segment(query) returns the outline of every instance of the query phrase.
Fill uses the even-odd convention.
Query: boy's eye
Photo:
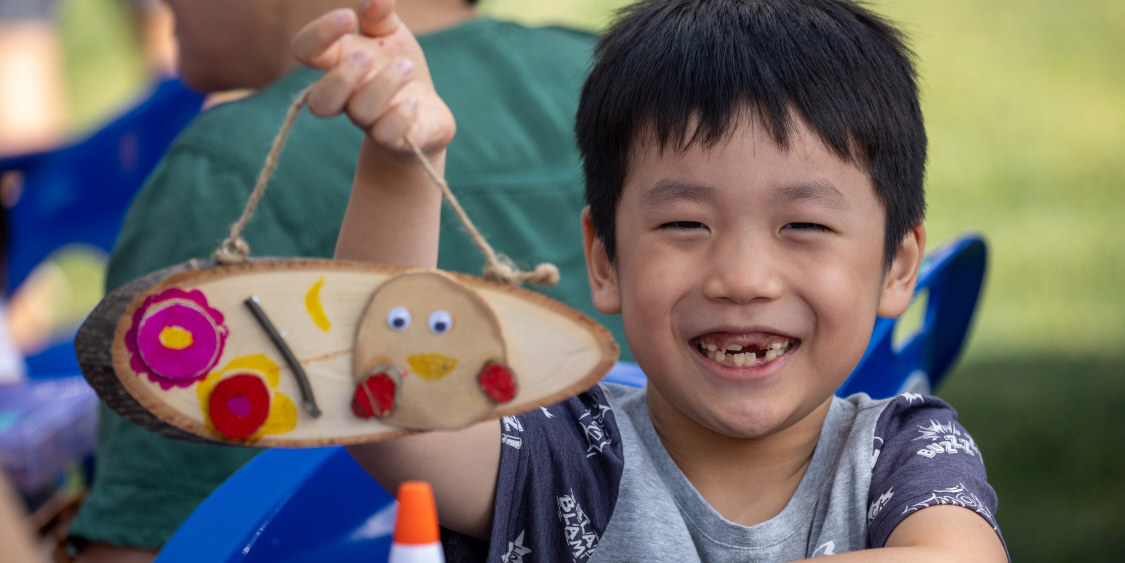
[[[692,229],[700,229],[705,227],[702,223],[694,221],[674,221],[661,225],[662,228],[681,229],[689,230]]]
[[[826,226],[814,223],[800,222],[792,222],[794,223],[789,223],[784,227],[804,231],[815,231],[828,232],[829,230]]]

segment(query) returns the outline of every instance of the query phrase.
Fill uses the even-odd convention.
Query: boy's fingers
[[[360,32],[364,35],[375,37],[390,35],[399,27],[400,21],[395,11],[395,0],[362,0],[359,9],[359,20]]]
[[[356,124],[365,129],[369,127],[385,112],[397,93],[408,83],[413,75],[414,67],[413,62],[404,58],[394,62],[381,71],[366,84],[349,100],[347,105],[348,113]]]
[[[332,11],[319,17],[303,27],[294,38],[292,45],[292,53],[302,63],[323,70],[327,70],[339,63],[342,54],[339,39],[345,35],[355,30],[357,26],[357,16],[353,10],[345,8]]]
[[[412,97],[395,105],[376,121],[369,133],[374,141],[383,146],[403,149],[407,146],[404,138],[417,119],[418,98]]]
[[[365,49],[356,49],[344,57],[343,61],[314,84],[308,96],[307,105],[311,113],[319,117],[332,117],[342,112],[348,103],[349,99],[365,78],[375,63],[373,54]]]

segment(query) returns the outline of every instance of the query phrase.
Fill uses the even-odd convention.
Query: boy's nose
[[[771,252],[767,244],[746,240],[740,240],[717,246],[716,253],[709,262],[709,272],[703,288],[705,298],[713,300],[744,304],[756,301],[768,301],[780,297],[783,291],[783,282],[778,269],[780,257],[775,252]]]

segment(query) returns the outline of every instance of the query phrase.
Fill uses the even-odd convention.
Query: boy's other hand
[[[435,91],[423,53],[415,37],[394,12],[395,0],[364,0],[356,11],[349,9],[334,10],[309,23],[298,33],[293,42],[293,55],[302,63],[327,73],[313,85],[308,98],[309,111],[320,117],[330,117],[344,113],[367,134],[368,144],[378,152],[395,159],[414,158],[404,137],[408,134],[431,159],[441,155],[452,139],[456,128],[452,114]]]

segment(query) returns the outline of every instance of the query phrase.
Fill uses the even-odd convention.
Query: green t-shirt
[[[561,284],[541,291],[596,318],[624,344],[619,317],[602,316],[592,308],[582,249],[579,214],[584,204],[581,169],[573,135],[573,118],[594,42],[592,35],[556,28],[535,29],[485,18],[420,38],[438,91],[458,120],[458,132],[447,153],[446,177],[469,215],[493,246],[525,267],[546,260],[561,268]],[[207,258],[240,213],[287,108],[298,92],[320,76],[318,72],[302,67],[252,97],[211,109],[197,118],[174,143],[130,208],[109,267],[107,286],[110,290],[149,272],[193,258]],[[103,407],[100,426],[96,477],[90,494],[71,529],[71,535],[124,546],[159,548],[209,493],[257,453],[257,449],[187,444],[166,439],[133,426]],[[331,256],[349,195],[362,133],[345,118],[318,119],[305,112],[297,119],[268,190],[243,235],[255,256]],[[447,207],[443,209],[439,267],[479,275],[484,260]]]

